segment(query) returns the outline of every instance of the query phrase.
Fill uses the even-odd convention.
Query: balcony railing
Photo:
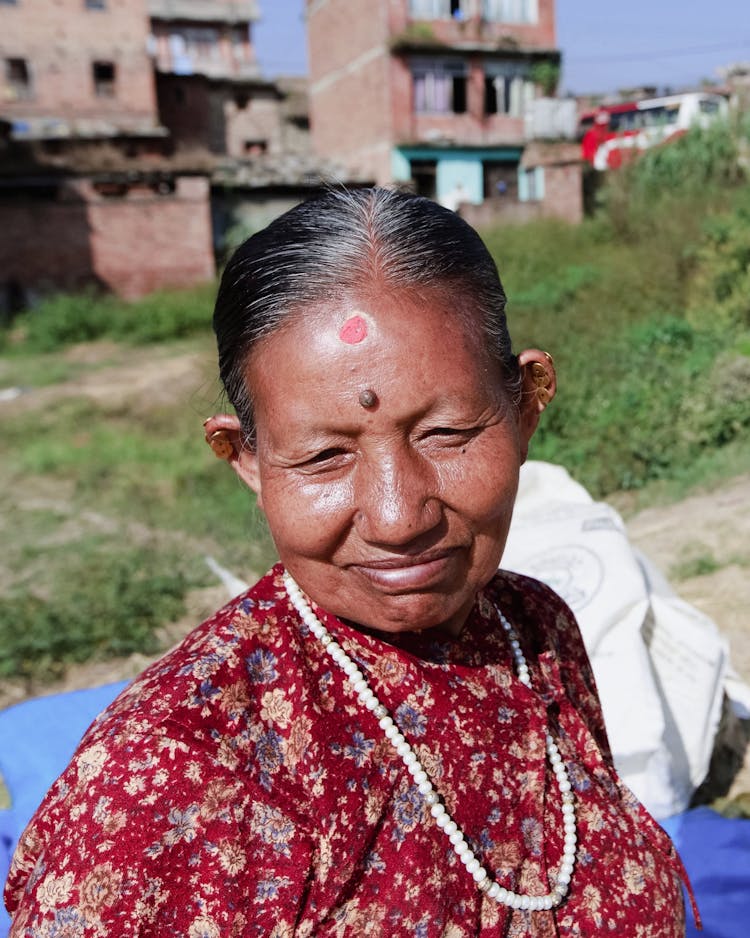
[[[238,23],[254,21],[260,17],[256,0],[147,0],[148,14],[155,19]]]

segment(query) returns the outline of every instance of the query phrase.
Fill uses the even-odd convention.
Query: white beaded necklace
[[[563,853],[554,886],[547,895],[537,896],[517,893],[502,887],[492,878],[471,849],[458,825],[449,815],[412,747],[400,731],[391,715],[372,690],[360,668],[336,641],[316,616],[293,578],[285,571],[284,583],[292,604],[312,633],[321,643],[330,657],[344,672],[359,702],[379,720],[379,725],[411,775],[436,824],[448,838],[454,851],[481,891],[496,902],[514,909],[535,910],[548,910],[559,905],[567,894],[574,866],[577,840],[574,798],[566,768],[556,744],[550,734],[546,733],[546,751],[561,795],[564,836]],[[499,609],[495,607],[510,643],[519,680],[531,688],[530,672],[514,629]]]

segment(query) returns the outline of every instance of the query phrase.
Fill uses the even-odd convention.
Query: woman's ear
[[[537,427],[541,415],[556,394],[556,374],[553,359],[549,354],[538,349],[526,349],[518,357],[522,380],[520,408],[520,434],[522,460],[526,459],[530,440]]]
[[[205,440],[217,457],[228,462],[237,475],[250,489],[256,493],[258,504],[262,509],[261,489],[259,467],[256,453],[243,442],[243,435],[239,419],[235,415],[225,414],[217,414],[204,421]]]

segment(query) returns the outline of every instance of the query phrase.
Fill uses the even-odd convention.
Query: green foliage
[[[750,445],[750,239],[750,188],[739,178],[737,131],[721,126],[691,134],[636,161],[626,172],[610,174],[600,212],[576,228],[549,221],[488,231],[485,239],[497,259],[509,297],[508,317],[516,348],[537,345],[552,351],[558,365],[559,391],[532,443],[531,456],[563,464],[596,495],[663,482],[695,483],[724,471],[723,466],[741,467]]]
[[[715,434],[714,420],[722,416],[720,400],[705,400],[699,378],[710,374],[721,342],[714,334],[697,332],[684,320],[664,314],[654,314],[633,324],[614,323],[609,336],[598,342],[593,356],[587,348],[569,348],[567,358],[560,363],[560,395],[546,414],[532,455],[566,465],[580,481],[597,494],[643,486],[646,482],[670,476],[676,463],[692,458],[701,448],[720,442],[712,436],[696,437],[685,412],[692,406],[705,406],[705,429]]]
[[[542,61],[532,65],[530,73],[531,80],[540,87],[544,95],[551,96],[555,94],[560,78],[561,69],[559,63],[547,61]]]
[[[575,227],[551,219],[485,232],[509,295],[508,316],[516,347],[541,346],[556,356],[559,395],[545,413],[530,455],[562,464],[598,497],[620,489],[663,491],[663,485],[685,488],[746,470],[750,462],[750,238],[750,188],[741,179],[736,158],[745,130],[719,128],[689,135],[636,161],[626,172],[610,174],[598,215]],[[62,395],[32,412],[8,408],[0,416],[4,454],[0,469],[0,535],[4,544],[4,592],[0,598],[0,675],[55,673],[68,661],[158,648],[161,626],[180,615],[186,591],[204,578],[202,557],[208,552],[239,575],[262,571],[274,558],[273,544],[249,493],[226,467],[214,460],[201,438],[200,419],[212,408],[187,401],[109,403]],[[91,295],[54,298],[21,318],[8,338],[1,374],[3,383],[36,384],[46,375],[65,379],[75,356],[50,353],[71,344],[104,337],[125,343],[162,342],[208,329],[213,288],[181,294],[161,294],[132,305]],[[19,495],[34,487],[60,494],[51,506],[32,509],[19,504]],[[686,560],[682,574],[708,572],[715,559],[701,555]],[[147,354],[130,347],[128,356]]]
[[[600,280],[602,273],[600,269],[589,264],[571,264],[564,267],[553,276],[539,280],[525,290],[514,294],[514,303],[520,306],[541,306],[561,313],[582,291]]]
[[[670,568],[669,574],[670,578],[682,580],[709,575],[720,569],[722,565],[709,550],[702,550],[698,552],[692,552],[682,558]]]
[[[750,330],[750,193],[745,190],[731,210],[709,219],[704,226],[705,240],[696,253],[698,272],[694,280],[688,315],[691,321],[699,322],[704,320],[719,321],[726,327],[738,326]]]
[[[635,195],[644,198],[660,198],[667,193],[679,192],[684,196],[702,191],[706,186],[721,187],[737,183],[741,176],[738,159],[740,133],[727,122],[716,122],[705,128],[695,127],[678,139],[648,150],[634,162],[627,173],[631,178]]]
[[[0,599],[0,677],[37,677],[59,673],[63,664],[138,652],[149,654],[159,650],[157,630],[162,622],[175,620],[184,610],[184,597],[190,583],[177,554],[153,548],[124,548],[95,539],[77,543],[74,553],[66,546],[47,552],[46,561],[56,572],[42,593],[26,583]]]
[[[29,351],[47,352],[59,349],[71,344],[106,338],[137,344],[168,341],[210,330],[212,302],[215,286],[211,284],[191,291],[162,291],[130,303],[90,291],[72,295],[61,294],[48,298],[16,320],[13,328],[22,332],[22,346]],[[9,345],[6,333],[5,348]]]
[[[213,581],[203,560],[208,553],[238,575],[251,580],[274,561],[275,551],[253,497],[226,466],[215,459],[203,441],[200,417],[178,396],[170,406],[153,406],[145,412],[130,402],[107,408],[92,400],[64,396],[33,412],[33,433],[28,412],[2,417],[3,460],[0,469],[0,539],[3,543],[3,588],[0,594],[0,678],[12,676],[40,680],[60,674],[67,663],[137,652],[151,654],[164,646],[160,629],[182,615],[188,590]]]
[[[199,416],[181,401],[168,408],[154,407],[144,414],[126,408],[104,411],[101,406],[82,398],[64,398],[35,415],[35,433],[29,433],[27,415],[7,418],[3,423],[3,438],[8,450],[6,465],[17,479],[42,477],[73,485],[73,507],[96,505],[99,512],[156,530],[180,532],[180,536],[198,539],[217,559],[234,567],[262,569],[274,559],[273,547],[260,513],[253,511],[254,499],[233,473],[217,462],[203,440]]]

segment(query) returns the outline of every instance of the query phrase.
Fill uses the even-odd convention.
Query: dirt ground
[[[732,664],[740,677],[750,685],[750,477],[750,473],[705,493],[692,496],[676,504],[645,509],[628,517],[628,498],[612,500],[625,517],[631,539],[664,573],[680,596],[711,617],[730,643]],[[128,351],[126,360],[112,362],[116,350],[103,346],[83,346],[68,353],[72,361],[80,360],[92,369],[61,385],[26,393],[11,403],[15,411],[32,410],[62,395],[86,394],[104,404],[125,400],[142,407],[152,406],[164,393],[189,397],[193,405],[216,400],[216,386],[212,378],[213,362],[210,350],[169,357],[161,350]],[[135,676],[149,661],[144,655],[132,655],[128,659],[71,667],[64,680],[40,689],[9,681],[0,690],[0,709],[32,695],[91,686]],[[224,588],[219,585],[190,594],[187,614],[164,633],[166,644],[178,641],[190,628],[228,599]],[[732,793],[750,792],[750,748],[743,769],[735,780]],[[97,357],[107,359],[106,367],[97,368]]]

